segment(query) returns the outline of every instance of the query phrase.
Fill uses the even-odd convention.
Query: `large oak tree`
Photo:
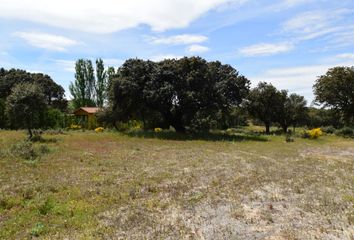
[[[319,77],[314,85],[314,89],[315,99],[318,103],[322,104],[326,107],[330,107],[340,111],[341,112],[345,122],[348,124],[354,124],[354,68],[346,67],[334,67],[336,68],[329,69],[326,74]]]
[[[173,59],[156,62],[133,59],[127,60],[119,69],[117,74],[113,80],[113,84],[111,98],[111,102],[117,121],[122,121],[132,119],[138,119],[146,122],[152,117],[160,116],[166,124],[172,126],[179,132],[185,132],[186,128],[195,130],[208,129],[214,126],[217,120],[217,113],[222,112],[227,115],[233,107],[239,105],[247,95],[249,90],[249,80],[240,74],[233,67],[216,62],[210,62],[198,57],[186,57],[178,60]]]

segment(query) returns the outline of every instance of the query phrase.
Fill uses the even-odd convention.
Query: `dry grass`
[[[0,239],[25,239],[29,238],[52,239],[276,239],[353,239],[354,209],[354,140],[326,136],[318,140],[296,139],[294,143],[285,143],[283,136],[271,136],[267,142],[251,138],[221,141],[197,140],[169,140],[143,136],[135,137],[114,133],[70,132],[64,135],[44,136],[59,140],[46,143],[51,152],[34,161],[26,161],[8,156],[7,151],[12,144],[24,137],[22,132],[0,131]]]

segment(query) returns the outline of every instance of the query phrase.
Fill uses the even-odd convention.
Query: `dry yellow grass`
[[[353,239],[354,208],[354,141],[327,135],[317,140],[301,139],[296,138],[294,143],[285,143],[283,136],[271,136],[267,142],[257,141],[251,139],[245,141],[167,140],[155,138],[138,138],[110,132],[99,133],[91,132],[69,132],[63,135],[45,136],[45,138],[57,138],[57,143],[47,143],[51,152],[32,162],[8,156],[10,146],[25,137],[23,132],[0,131],[0,239],[25,239],[29,238],[50,239],[275,239]]]

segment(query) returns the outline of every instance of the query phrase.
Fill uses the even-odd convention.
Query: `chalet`
[[[96,127],[97,123],[96,118],[96,113],[101,109],[97,107],[82,107],[77,109],[72,113],[76,116],[77,120],[78,118],[78,123],[88,129],[93,129]]]

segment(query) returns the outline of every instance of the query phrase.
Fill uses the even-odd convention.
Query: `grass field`
[[[25,132],[0,131],[0,239],[229,239],[354,239],[354,140],[325,135],[317,140],[296,138],[293,143],[286,143],[283,136],[256,137],[214,138],[197,137],[184,139],[180,137],[170,138],[162,133],[156,139],[155,134],[125,135],[113,132],[100,133],[90,132],[68,132],[58,135],[45,135],[46,143],[35,143],[37,147],[44,145],[49,146],[49,152],[30,162],[10,155],[11,146],[25,137]]]

